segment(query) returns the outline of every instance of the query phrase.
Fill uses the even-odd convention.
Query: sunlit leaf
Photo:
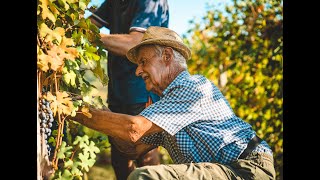
[[[49,92],[44,96],[47,100],[51,102],[50,104],[50,108],[51,108],[54,114],[55,115],[58,111],[60,115],[61,114],[63,113],[67,115],[70,115],[72,111],[73,107],[72,99],[69,96],[65,91],[61,92],[57,91],[59,92],[56,92],[56,96],[54,96]]]
[[[67,146],[66,142],[63,141],[57,154],[57,158],[59,159],[63,159],[67,157],[71,157],[70,156],[72,153],[72,148],[71,146]]]
[[[65,70],[63,71],[64,73],[63,77],[66,83],[71,85],[72,86],[76,86],[75,82],[76,78],[76,73],[75,75],[74,71],[70,70],[70,71]]]
[[[41,14],[43,19],[46,19],[47,18],[53,22],[57,21],[56,20],[55,16],[53,14],[48,8],[48,6],[51,2],[48,0],[39,0],[41,3],[42,12]]]
[[[90,157],[94,159],[95,157],[96,159],[96,153],[99,153],[100,152],[99,147],[98,149],[93,141],[90,141],[90,142],[89,146],[85,147],[83,150],[83,151],[87,151],[90,155]]]
[[[86,135],[82,136],[84,137],[77,136],[74,141],[73,143],[74,145],[79,144],[80,148],[83,148],[89,145],[89,137]]]
[[[79,154],[79,159],[80,159],[82,163],[81,162],[82,169],[83,167],[85,171],[88,172],[90,167],[92,167],[95,161],[94,159],[89,158],[89,154],[88,152],[84,152]]]
[[[73,178],[71,172],[67,169],[66,168],[63,172],[62,177],[62,179],[67,180],[72,180]]]
[[[81,112],[86,116],[89,118],[93,117],[91,116],[93,115],[89,112],[89,108],[84,106],[81,108]]]

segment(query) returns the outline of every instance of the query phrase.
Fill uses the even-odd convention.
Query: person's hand
[[[109,139],[114,146],[122,153],[125,154],[126,157],[130,159],[137,159],[139,156],[138,152],[136,151],[136,147],[134,143],[131,143],[127,141],[125,141],[119,138],[113,137],[109,138]]]
[[[83,122],[84,120],[82,119],[86,117],[84,116],[82,110],[81,112],[81,108],[80,106],[79,110],[76,111],[76,115],[75,116],[71,116],[71,115],[66,116],[65,120],[69,121],[71,120],[77,122],[81,124],[83,124]]]
[[[84,124],[84,122],[87,118],[88,119],[92,118],[92,114],[93,114],[98,111],[106,111],[111,112],[111,111],[108,107],[104,106],[103,105],[102,109],[98,109],[91,105],[83,105],[81,108],[80,106],[76,113],[76,116],[72,117],[73,116],[69,116],[65,119],[68,120],[72,120],[82,124]]]

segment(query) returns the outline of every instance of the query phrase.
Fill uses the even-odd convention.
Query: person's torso
[[[247,146],[248,142],[255,136],[255,132],[249,124],[234,114],[229,103],[216,86],[202,76],[197,75],[191,76],[187,73],[183,71],[174,82],[170,84],[160,101],[154,104],[152,109],[146,109],[141,114],[148,117],[148,111],[153,113],[152,114],[154,123],[165,129],[169,129],[174,126],[183,127],[182,129],[174,130],[178,132],[172,135],[165,131],[151,136],[143,138],[143,141],[153,144],[160,145],[166,148],[175,163],[202,162],[217,162],[226,164],[236,160]],[[175,98],[178,94],[181,99],[183,94],[188,94],[188,98],[194,94],[184,90],[193,89],[199,95],[192,98],[195,102],[191,104],[184,104],[180,107],[176,105],[177,111],[170,109],[171,114],[176,114],[175,116],[170,115],[168,119],[163,115],[160,120],[154,119],[154,117],[158,116],[157,112],[162,112],[167,110],[155,107],[163,101],[175,101],[169,97]],[[263,152],[272,155],[272,152],[268,144],[264,140],[262,143],[255,148],[253,152]],[[192,120],[178,116],[179,112],[187,112],[192,116]],[[165,125],[169,121],[174,122],[173,124]],[[184,93],[177,93],[183,89]],[[159,140],[154,141],[155,137]],[[176,96],[169,96],[173,94]],[[161,123],[167,121],[163,124]]]
[[[159,101],[159,97],[153,93],[146,90],[145,84],[142,78],[135,75],[137,65],[131,62],[125,57],[113,55],[112,53],[108,53],[108,74],[109,78],[108,91],[108,103],[113,105],[126,104],[133,104],[147,102],[150,95],[153,102]],[[153,22],[154,18],[147,18],[152,17],[149,13],[153,13],[152,15],[156,12],[148,12],[148,9],[141,11],[142,7],[141,3],[145,3],[148,1],[134,0],[120,0],[117,8],[111,8],[113,12],[110,13],[111,17],[110,22],[110,34],[129,34],[129,29],[133,26],[145,26],[142,28],[147,28],[146,26],[156,25],[166,27],[168,26],[168,17],[162,23],[162,21]],[[157,11],[157,16],[164,16],[162,11]],[[168,12],[167,8],[165,13],[168,16]],[[158,2],[156,1],[149,1],[152,2]],[[136,14],[139,12],[139,15]]]

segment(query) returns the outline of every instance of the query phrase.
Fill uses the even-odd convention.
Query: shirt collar
[[[169,85],[163,92],[162,94],[163,94],[164,97],[168,92],[169,94],[170,90],[178,84],[179,84],[181,80],[185,79],[185,78],[190,76],[189,72],[186,70],[182,71]]]

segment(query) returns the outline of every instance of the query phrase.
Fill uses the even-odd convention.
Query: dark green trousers
[[[262,153],[252,153],[244,159],[240,159],[234,162],[227,165],[216,163],[198,163],[176,164],[159,165],[149,166],[142,167],[135,170],[129,175],[128,180],[173,180],[177,179],[182,180],[225,180],[229,179],[240,180],[248,180],[252,179],[259,180],[275,179],[275,171],[273,162],[273,158],[269,155]]]

